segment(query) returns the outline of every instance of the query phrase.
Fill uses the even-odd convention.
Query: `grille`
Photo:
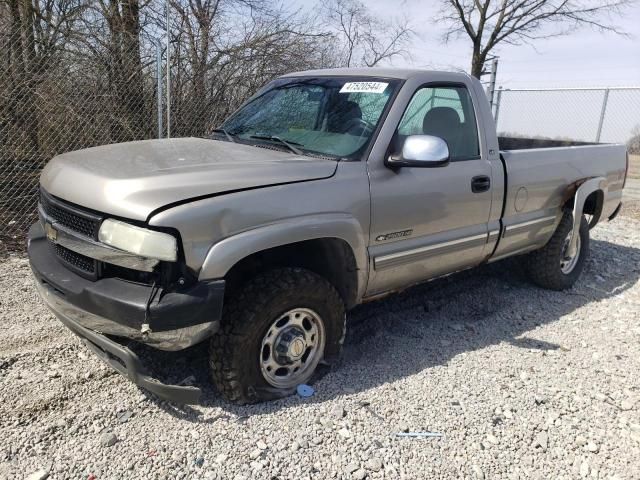
[[[93,215],[89,213],[82,212],[75,208],[65,204],[51,197],[47,193],[40,191],[40,202],[46,215],[56,222],[76,232],[88,237],[95,238],[100,220],[98,216]]]
[[[72,251],[58,244],[53,244],[56,255],[62,260],[76,269],[91,275],[96,275],[97,265],[96,260],[90,258]]]

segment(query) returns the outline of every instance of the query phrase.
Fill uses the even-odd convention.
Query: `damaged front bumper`
[[[56,258],[40,224],[34,224],[29,233],[29,257],[38,292],[47,306],[65,325],[82,338],[85,344],[104,361],[138,385],[166,399],[182,403],[197,403],[200,393],[198,388],[163,384],[147,375],[140,360],[133,351],[118,343],[118,338],[140,342],[161,350],[173,351],[181,350],[205,340],[219,330],[224,294],[224,280],[199,282],[194,285],[173,291],[160,291],[156,301],[149,306],[151,330],[143,333],[145,314],[152,287],[116,278],[105,278],[94,281],[84,278],[67,268]]]
[[[64,314],[74,311],[58,299],[54,291],[45,284],[38,282],[37,289],[46,304],[63,324],[80,337],[84,344],[102,360],[135,384],[151,392],[164,399],[183,404],[198,404],[201,394],[201,389],[196,387],[165,384],[147,374],[138,356],[130,349],[103,335],[84,327],[70,316]]]

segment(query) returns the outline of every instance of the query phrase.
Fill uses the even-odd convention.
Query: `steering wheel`
[[[370,135],[373,131],[374,127],[368,122],[363,119],[359,118],[353,118],[345,123],[344,133],[348,133],[352,135],[363,137],[366,133]]]

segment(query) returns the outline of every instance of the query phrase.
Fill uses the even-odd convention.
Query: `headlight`
[[[104,243],[119,249],[145,257],[168,261],[177,261],[177,242],[175,237],[169,234],[135,226],[121,221],[110,219],[106,219],[101,224],[98,236],[99,240]]]

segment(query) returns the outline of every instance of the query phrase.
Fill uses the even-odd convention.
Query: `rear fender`
[[[601,191],[605,199],[608,189],[607,180],[603,177],[597,177],[593,178],[587,179],[580,183],[575,192],[573,208],[573,227],[567,255],[571,256],[575,255],[577,247],[577,241],[579,233],[580,224],[586,199],[594,192]]]
[[[341,239],[348,243],[352,250],[355,258],[358,271],[358,299],[362,298],[366,285],[368,272],[367,239],[359,223],[356,219],[346,214],[322,214],[308,217],[297,217],[260,227],[231,236],[213,245],[209,250],[199,274],[199,280],[218,279],[223,278],[236,263],[252,254],[272,248],[307,240],[326,238],[336,238]]]

